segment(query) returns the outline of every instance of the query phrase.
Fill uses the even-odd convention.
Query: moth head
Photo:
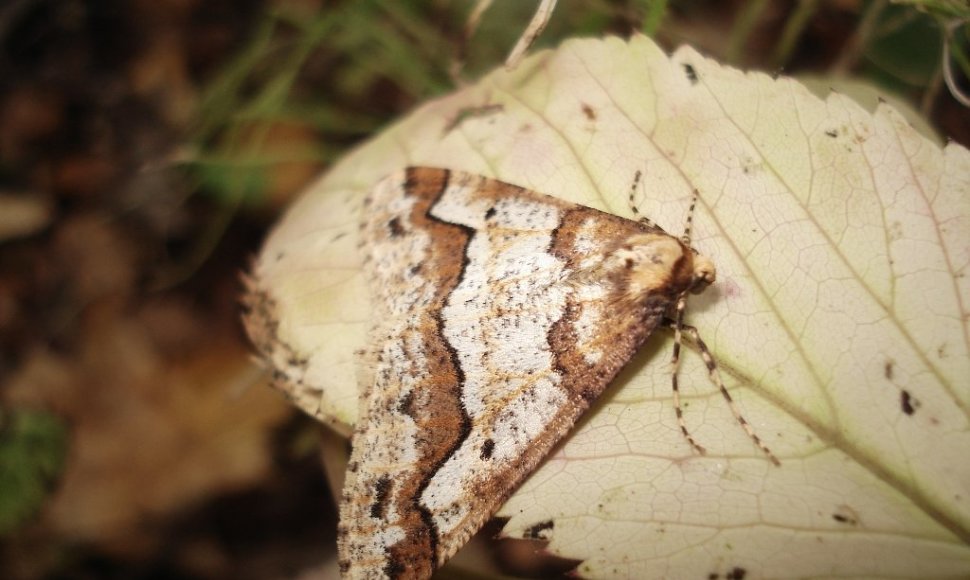
[[[670,295],[677,295],[689,291],[695,293],[701,292],[715,280],[716,275],[714,265],[708,258],[698,255],[679,240],[666,234],[653,232],[632,236],[609,257],[608,262],[618,271],[627,278],[627,292],[633,297],[657,292]]]
[[[692,252],[693,273],[689,289],[691,293],[697,294],[702,292],[716,280],[716,271],[713,262],[705,256]]]

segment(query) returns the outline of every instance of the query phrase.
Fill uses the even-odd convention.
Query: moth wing
[[[365,204],[362,231],[365,272],[371,289],[375,321],[370,338],[374,383],[364,390],[340,512],[339,548],[342,571],[349,577],[426,577],[453,555],[485,522],[597,398],[658,324],[672,298],[661,292],[633,301],[621,272],[600,277],[605,261],[632,237],[662,230],[483,177],[437,169],[413,168],[380,182]]]

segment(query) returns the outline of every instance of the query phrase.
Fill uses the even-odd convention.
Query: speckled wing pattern
[[[382,180],[365,200],[361,225],[361,248],[374,311],[369,350],[364,355],[371,381],[365,385],[340,509],[339,556],[343,575],[352,578],[424,578],[451,557],[486,521],[598,397],[686,290],[697,290],[713,280],[713,266],[663,230],[484,177],[444,169],[411,168]]]

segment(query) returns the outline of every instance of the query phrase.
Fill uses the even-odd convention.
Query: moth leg
[[[680,429],[687,442],[701,455],[706,454],[706,449],[695,441],[687,427],[683,414],[678,379],[681,347],[682,343],[683,313],[686,306],[686,297],[682,296],[678,299],[676,306],[676,319],[672,321],[667,321],[674,330],[675,338],[671,361],[671,375],[674,407]]]
[[[748,421],[744,418],[723,382],[717,367],[716,361],[696,328],[682,323],[682,302],[678,300],[677,309],[677,319],[665,319],[661,324],[673,328],[675,335],[673,363],[677,365],[682,338],[682,332],[687,333],[697,346],[703,361],[708,370],[709,378],[718,388],[726,401],[734,417],[757,447],[777,466],[781,465],[779,460],[765,443],[756,433]],[[674,400],[679,424],[688,441],[694,448],[703,453],[704,449],[697,444],[687,432],[685,424],[682,418],[676,375],[677,366],[675,366],[673,378]]]

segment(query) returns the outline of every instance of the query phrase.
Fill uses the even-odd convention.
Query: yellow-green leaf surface
[[[636,199],[641,211],[675,234],[681,232],[692,190],[700,192],[692,244],[718,266],[718,283],[691,301],[688,317],[711,347],[746,418],[782,461],[776,468],[750,443],[690,349],[682,371],[686,422],[709,454],[699,457],[679,434],[669,384],[670,333],[659,331],[571,435],[503,507],[507,535],[550,538],[549,551],[581,561],[579,574],[592,577],[776,577],[967,577],[970,573],[970,290],[970,152],[954,143],[942,148],[918,135],[894,110],[883,104],[871,114],[838,93],[819,100],[795,81],[725,68],[685,47],[668,56],[646,38],[570,41],[554,52],[538,53],[511,72],[497,71],[471,87],[426,104],[346,158],[299,200],[270,237],[253,272],[254,310],[249,322],[255,340],[301,408],[346,429],[357,415],[355,352],[363,347],[370,309],[357,251],[357,214],[362,196],[379,178],[410,164],[472,171],[629,217],[627,194],[638,169],[645,174]]]

